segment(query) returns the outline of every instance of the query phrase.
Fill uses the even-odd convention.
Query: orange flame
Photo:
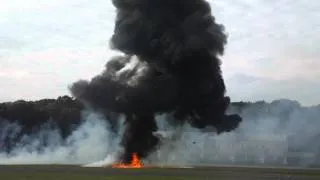
[[[133,153],[132,158],[132,160],[130,164],[124,164],[122,163],[113,165],[112,168],[142,168],[143,166],[142,162],[141,161],[136,153]]]

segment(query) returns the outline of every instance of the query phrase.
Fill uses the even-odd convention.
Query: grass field
[[[22,166],[0,166],[0,179],[3,180],[93,180],[91,179],[100,180],[178,180],[235,180],[286,180],[284,179],[293,180],[320,180],[320,170],[316,169],[296,169],[274,168],[261,168],[239,167],[201,167],[188,169],[180,168],[155,168],[133,169],[122,169],[100,168],[84,168],[76,166],[45,165],[27,166]]]

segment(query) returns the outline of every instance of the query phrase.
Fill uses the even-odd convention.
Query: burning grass
[[[133,153],[132,158],[132,159],[131,163],[127,164],[119,163],[121,164],[116,164],[112,165],[112,168],[120,168],[135,169],[143,168],[143,164],[136,153]]]

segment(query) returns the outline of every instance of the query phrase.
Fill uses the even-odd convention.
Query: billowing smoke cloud
[[[116,133],[119,124],[118,120],[118,114],[124,114],[126,118],[126,129],[121,143],[124,148],[124,153],[118,159],[126,163],[131,161],[132,152],[143,158],[147,157],[159,144],[159,138],[153,134],[157,129],[155,118],[156,114],[166,113],[171,115],[170,124],[181,125],[187,122],[196,128],[202,129],[208,126],[214,127],[218,133],[226,132],[234,130],[242,119],[236,115],[224,115],[231,99],[224,96],[226,89],[221,73],[219,55],[223,54],[227,38],[224,32],[224,27],[216,23],[214,18],[211,14],[211,9],[208,3],[203,0],[112,0],[117,10],[114,33],[111,39],[112,48],[122,52],[126,55],[115,57],[107,62],[105,71],[88,82],[82,80],[73,84],[70,88],[74,96],[94,109],[106,115]]]

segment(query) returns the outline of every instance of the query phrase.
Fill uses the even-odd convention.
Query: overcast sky
[[[31,100],[43,98],[55,98],[60,95],[69,94],[68,85],[81,78],[88,79],[102,71],[105,62],[116,53],[108,49],[108,41],[112,33],[115,10],[109,0],[0,0],[0,102],[21,99],[21,98]],[[223,71],[229,95],[235,101],[247,101],[264,100],[269,101],[281,98],[287,98],[296,100],[305,105],[311,105],[320,103],[320,60],[320,1],[316,0],[211,0],[213,12],[218,22],[224,24],[229,35],[229,41],[226,52],[223,58]]]

